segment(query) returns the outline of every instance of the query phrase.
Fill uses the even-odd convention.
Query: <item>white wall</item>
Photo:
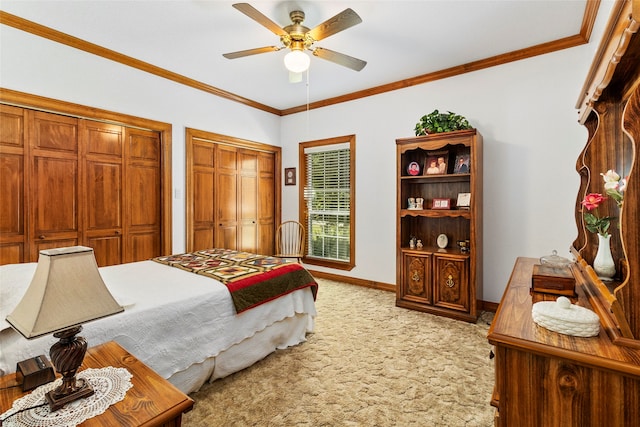
[[[576,103],[608,15],[609,3],[600,12],[591,44],[359,100],[282,118],[283,167],[298,166],[298,142],[351,134],[356,134],[356,267],[348,274],[353,277],[395,284],[395,203],[396,179],[395,138],[414,136],[414,126],[421,116],[434,110],[451,111],[465,116],[484,137],[484,264],[484,293],[478,297],[486,301],[499,302],[517,256],[539,257],[557,249],[561,256],[570,257],[569,248],[578,233],[573,214],[579,182],[574,163],[586,141],[588,131],[577,123]],[[298,218],[298,186],[283,188],[283,219]],[[341,274],[345,273],[313,266],[317,270]],[[310,91],[313,91],[313,76],[310,76]]]
[[[173,212],[173,253],[184,252],[186,242],[185,229],[185,128],[188,127],[279,146],[280,132],[280,117],[214,96],[134,69],[0,24],[0,87],[168,123],[172,124],[172,184],[174,189]]]
[[[577,234],[573,213],[578,183],[575,161],[586,140],[586,130],[577,124],[574,106],[602,32],[611,4],[603,1],[590,44],[493,68],[355,101],[282,118],[213,96],[5,26],[0,26],[0,87],[170,123],[173,127],[173,186],[179,196],[173,200],[173,250],[178,253],[185,249],[184,168],[184,128],[190,127],[270,144],[283,146],[283,167],[297,166],[298,142],[350,134],[356,134],[356,266],[349,274],[354,277],[388,283],[395,283],[395,138],[413,136],[413,127],[420,117],[436,108],[464,115],[484,135],[484,294],[479,297],[487,301],[499,302],[516,256],[542,256],[557,248],[561,255],[568,256],[568,248]],[[297,218],[297,187],[283,186],[283,220]],[[314,91],[313,75],[309,91]]]

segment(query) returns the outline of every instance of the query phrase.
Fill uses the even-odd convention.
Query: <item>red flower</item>
[[[598,207],[606,198],[602,194],[596,193],[591,193],[586,195],[584,199],[581,203],[589,211],[594,209]]]

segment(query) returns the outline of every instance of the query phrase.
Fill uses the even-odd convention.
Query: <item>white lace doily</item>
[[[104,413],[111,405],[124,399],[126,393],[132,386],[131,380],[132,376],[127,369],[123,368],[106,367],[98,369],[89,368],[79,372],[76,378],[82,378],[89,382],[95,393],[89,397],[77,400],[66,405],[62,408],[54,412],[50,412],[48,404],[40,407],[28,410],[23,409],[40,405],[47,402],[45,394],[49,391],[61,385],[62,381],[60,378],[53,382],[38,387],[29,394],[18,399],[14,402],[12,408],[0,415],[1,425],[8,427],[74,427],[91,417]]]

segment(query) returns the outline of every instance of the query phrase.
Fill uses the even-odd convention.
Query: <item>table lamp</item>
[[[61,408],[69,402],[92,395],[94,392],[89,383],[82,379],[76,379],[76,373],[83,361],[87,348],[87,343],[85,339],[76,335],[82,330],[81,324],[124,311],[108,290],[100,275],[92,248],[80,246],[40,250],[38,263],[32,280],[23,297],[14,310],[6,319],[11,325],[27,339],[31,339],[52,333],[59,340],[50,348],[50,357],[55,370],[62,375],[62,385],[46,393],[46,397],[52,412]]]

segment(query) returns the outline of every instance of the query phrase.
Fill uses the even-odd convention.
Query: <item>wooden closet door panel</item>
[[[123,228],[122,217],[123,208],[122,203],[122,165],[115,163],[87,161],[86,165],[87,185],[86,192],[87,196],[85,240],[87,246],[94,248],[94,252],[98,266],[104,266],[122,263]]]
[[[50,152],[56,152],[71,153],[76,156],[78,152],[78,120],[70,117],[55,114],[33,111],[32,132],[32,148],[37,149],[46,150]]]
[[[32,184],[32,204],[33,244],[31,254],[31,260],[36,261],[40,250],[79,244],[80,236],[79,221],[78,182],[78,160],[69,158],[53,158],[41,156],[34,156],[31,180]]]
[[[218,229],[216,232],[216,247],[231,249],[237,249],[237,229],[238,225],[237,214],[237,191],[237,175],[234,173],[225,173],[219,172],[217,176],[216,195],[215,194],[218,213]]]
[[[252,150],[244,149],[239,151],[238,156],[239,163],[240,167],[240,173],[248,175],[256,175],[258,168],[258,152]]]
[[[215,190],[214,196],[217,208],[217,221],[218,225],[215,238],[216,242],[215,246],[218,247],[237,250],[239,248],[238,243],[238,174],[239,170],[238,157],[238,150],[235,148],[217,144],[216,148],[217,172]]]
[[[190,199],[193,205],[192,246],[187,250],[198,250],[211,248],[215,247],[215,232],[216,228],[215,217],[215,145],[209,142],[203,142],[193,141],[192,148],[191,173],[193,185],[192,189],[193,195]]]
[[[240,182],[239,229],[240,250],[252,252],[257,252],[258,248],[257,239],[257,176],[240,175]]]
[[[85,238],[85,245],[93,248],[98,266],[104,266],[122,263],[123,247],[123,187],[124,165],[123,161],[124,143],[124,129],[120,126],[90,121],[83,121],[85,140],[81,145],[84,150],[85,200],[84,234]]]
[[[257,196],[258,186],[257,182],[258,156],[258,152],[253,150],[244,150],[239,150],[238,156],[240,168],[239,175],[239,201],[238,210],[240,250],[251,252],[258,252],[257,229],[257,215],[258,203]]]
[[[125,152],[126,163],[125,170],[125,205],[127,209],[125,217],[125,234],[126,238],[124,262],[130,262],[142,260],[161,255],[161,240],[160,236],[161,228],[161,160],[160,139],[157,133],[143,130],[126,128],[125,133],[126,137]]]
[[[118,161],[122,159],[124,147],[124,138],[122,126],[90,121],[85,121],[87,137],[86,148],[86,155],[106,156],[114,161]]]
[[[0,193],[2,197],[2,203],[0,203],[0,265],[4,264],[25,262],[27,255],[25,251],[26,245],[25,204],[25,190],[27,183],[25,173],[25,154],[24,133],[25,113],[22,108],[0,105]]]
[[[122,208],[121,194],[122,188],[122,166],[119,164],[115,164],[93,161],[89,161],[87,165],[87,198],[88,202],[87,223],[87,230],[94,231],[108,229],[122,229],[122,224],[121,212]]]
[[[127,250],[131,257],[131,261],[124,261],[126,262],[130,262],[146,260],[158,256],[160,249],[161,242],[160,241],[160,234],[153,232],[132,232],[127,237]]]
[[[30,111],[27,115],[29,123],[29,146],[31,151],[30,196],[30,233],[32,242],[30,260],[37,261],[40,250],[68,246],[78,245],[82,240],[80,221],[82,214],[82,205],[80,197],[85,195],[79,191],[82,185],[80,181],[78,156],[79,140],[79,124],[78,119],[60,115],[35,111]]]
[[[194,246],[191,250],[198,250],[211,248],[215,247],[214,234],[216,227],[215,220],[214,189],[215,175],[213,171],[199,170],[193,172],[194,191],[195,195],[194,201],[193,218],[193,230]]]
[[[274,254],[275,225],[275,155],[272,153],[259,153],[258,158],[258,185],[257,194],[258,198],[257,217],[257,223],[258,227],[257,231],[258,253],[265,254]]]

